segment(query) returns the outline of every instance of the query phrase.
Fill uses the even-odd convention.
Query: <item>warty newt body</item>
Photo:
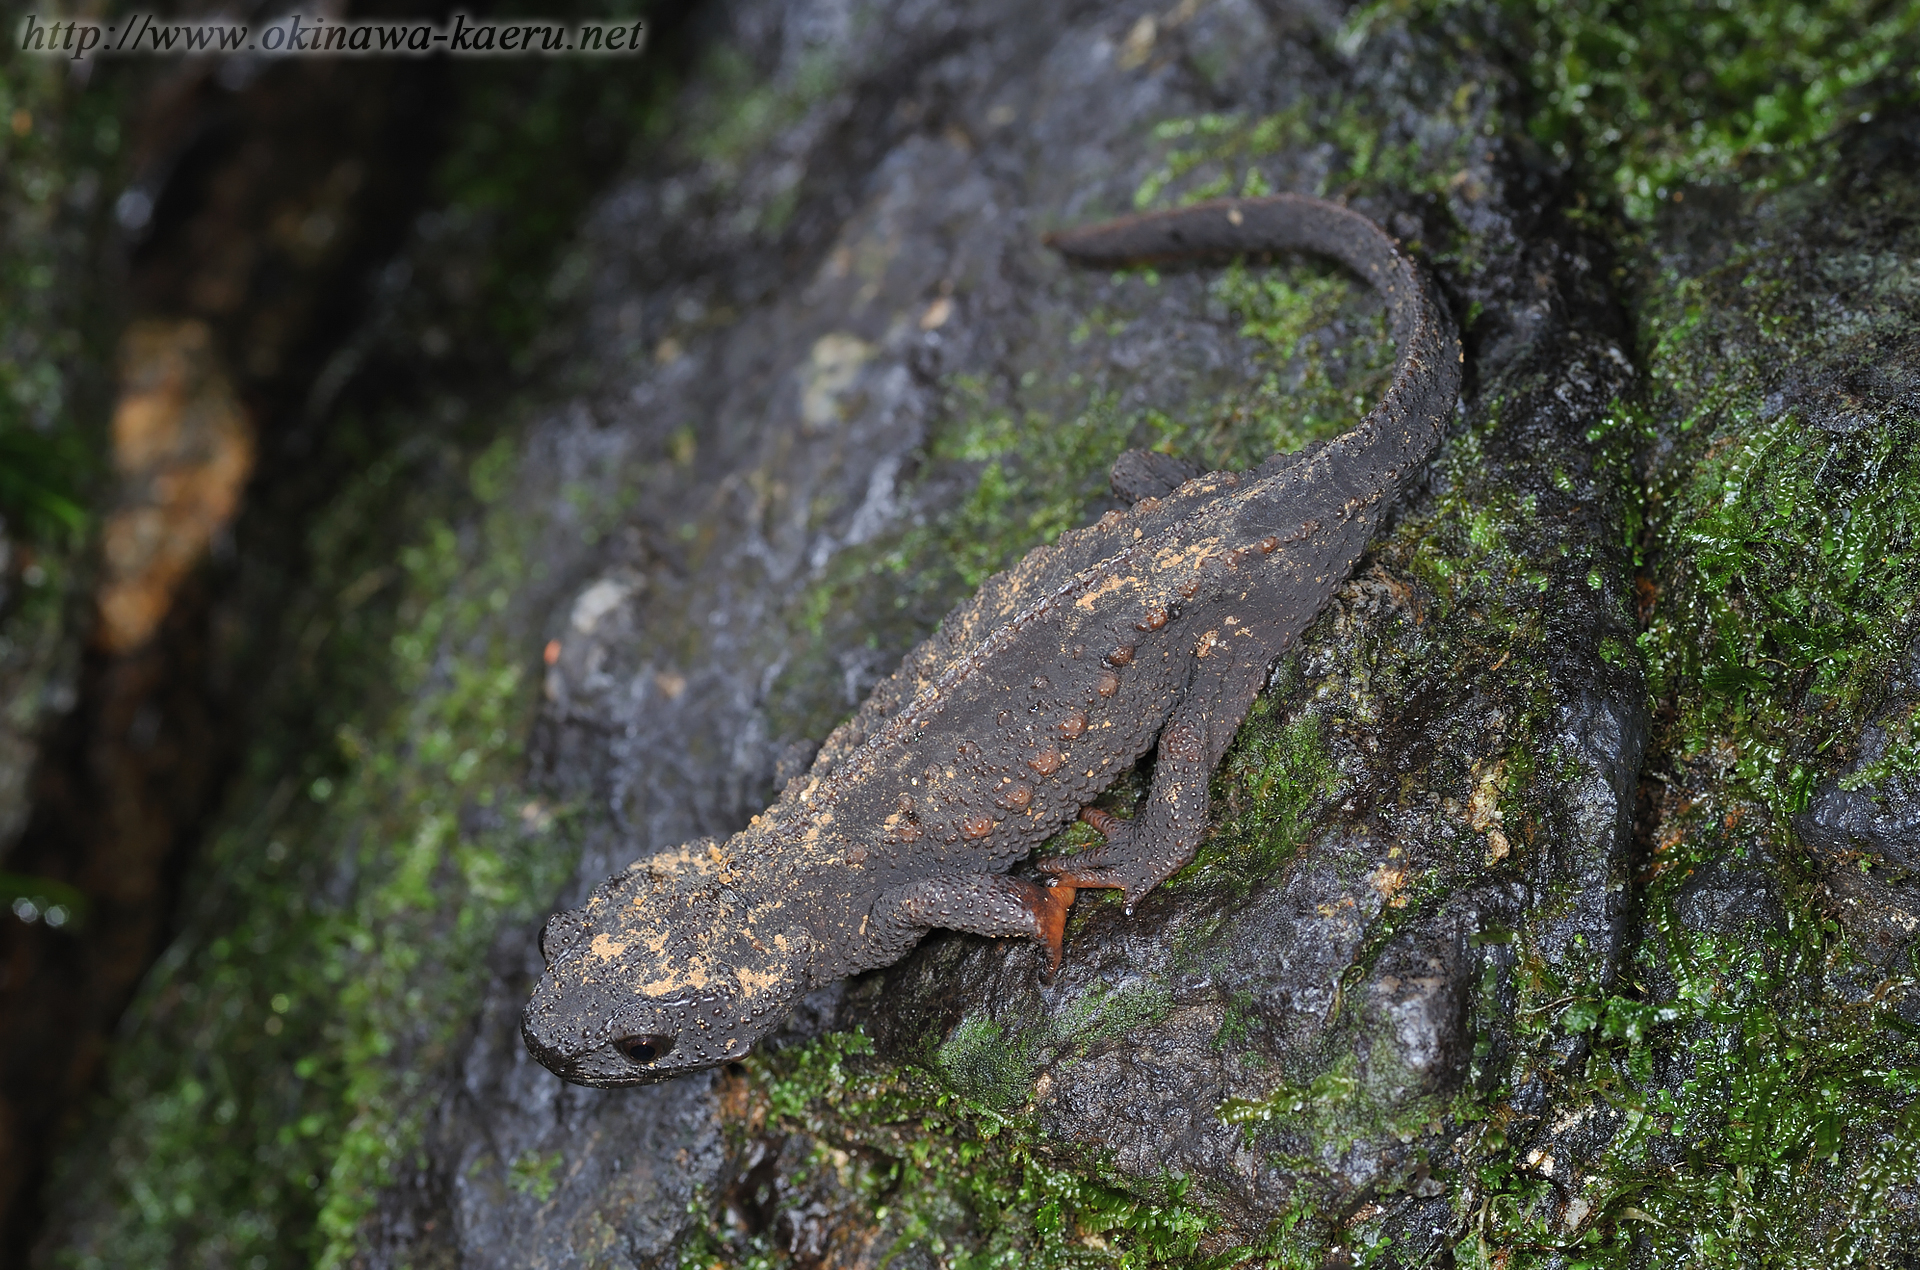
[[[1400,354],[1386,395],[1359,426],[1323,445],[1273,457],[1251,471],[1194,476],[1167,457],[1129,451],[1115,466],[1115,487],[1138,501],[1027,556],[958,607],[827,741],[812,766],[742,832],[644,858],[548,923],[541,940],[547,968],[523,1018],[529,1051],[566,1080],[605,1086],[653,1082],[741,1057],[808,990],[903,957],[933,927],[1044,941],[1058,964],[1067,911],[1077,888],[1120,888],[1130,905],[1191,859],[1208,826],[1208,781],[1276,661],[1346,577],[1402,484],[1435,450],[1459,392],[1462,353],[1453,323],[1420,268],[1368,217],[1316,198],[1282,196],[1216,202],[1069,231],[1048,240],[1071,260],[1098,265],[1295,250],[1329,254],[1365,277],[1383,295]],[[1106,842],[1077,855],[1040,861],[1047,885],[1006,874],[1157,744],[1152,788],[1132,819],[1088,815]]]

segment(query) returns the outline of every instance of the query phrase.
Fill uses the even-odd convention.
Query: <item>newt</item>
[[[1059,967],[1067,914],[1078,889],[1120,889],[1127,908],[1192,859],[1209,826],[1209,779],[1279,658],[1351,572],[1387,506],[1437,447],[1459,392],[1463,354],[1453,321],[1422,270],[1373,220],[1337,204],[1297,195],[1213,202],[1061,232],[1047,241],[1071,261],[1096,266],[1306,250],[1339,259],[1383,295],[1399,353],[1388,389],[1362,423],[1329,442],[1274,456],[1247,472],[1198,472],[1172,457],[1130,450],[1114,464],[1114,491],[1132,504],[1029,554],[952,611],[752,823],[726,840],[702,839],[639,860],[543,928],[544,973],[525,1011],[522,1034],[532,1055],[565,1080],[604,1087],[656,1082],[739,1058],[781,1023],[800,995],[848,975],[897,962],[934,927],[1040,941]],[[1150,789],[1131,819],[1084,811],[1089,803],[1157,746]],[[1078,815],[1105,837],[1081,853],[1037,861],[1041,882],[1007,872]]]

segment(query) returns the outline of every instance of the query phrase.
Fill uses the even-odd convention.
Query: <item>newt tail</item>
[[[1399,354],[1393,377],[1380,402],[1359,426],[1334,441],[1345,460],[1382,477],[1392,474],[1402,482],[1437,446],[1458,394],[1463,353],[1452,321],[1419,265],[1373,220],[1342,205],[1307,196],[1280,194],[1261,198],[1213,200],[1166,212],[1137,215],[1046,235],[1044,241],[1076,264],[1101,267],[1229,258],[1280,251],[1308,251],[1336,258],[1371,283],[1383,298]]]

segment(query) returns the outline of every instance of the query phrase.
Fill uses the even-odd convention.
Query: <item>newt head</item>
[[[540,937],[546,968],[523,1017],[523,1039],[534,1058],[567,1081],[602,1087],[655,1083],[742,1057],[755,1042],[780,1025],[794,1001],[810,986],[811,939],[781,899],[754,904],[735,890],[717,843],[705,839],[641,862],[603,884],[581,906],[551,917]]]

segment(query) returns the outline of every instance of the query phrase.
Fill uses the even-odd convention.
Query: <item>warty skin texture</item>
[[[1058,961],[1066,913],[1077,888],[1121,888],[1129,905],[1191,859],[1208,826],[1208,782],[1274,663],[1346,577],[1399,488],[1436,448],[1459,391],[1461,351],[1453,323],[1419,267],[1369,218],[1319,199],[1286,195],[1217,202],[1070,231],[1048,241],[1071,260],[1098,266],[1305,249],[1338,258],[1382,292],[1400,354],[1388,391],[1363,423],[1323,446],[1273,457],[1247,473],[1210,473],[1181,482],[1179,465],[1132,452],[1116,464],[1115,487],[1137,502],[1031,553],[955,610],[824,744],[810,771],[792,781],[775,804],[726,841],[702,840],[641,860],[549,923],[541,941],[547,967],[523,1018],[523,1036],[536,1059],[567,1080],[602,1086],[650,1083],[740,1057],[810,989],[900,959],[934,926],[1047,942]],[[1039,862],[1051,886],[1005,873],[1158,744],[1152,788],[1132,819],[1092,818],[1107,841],[1078,855]]]

